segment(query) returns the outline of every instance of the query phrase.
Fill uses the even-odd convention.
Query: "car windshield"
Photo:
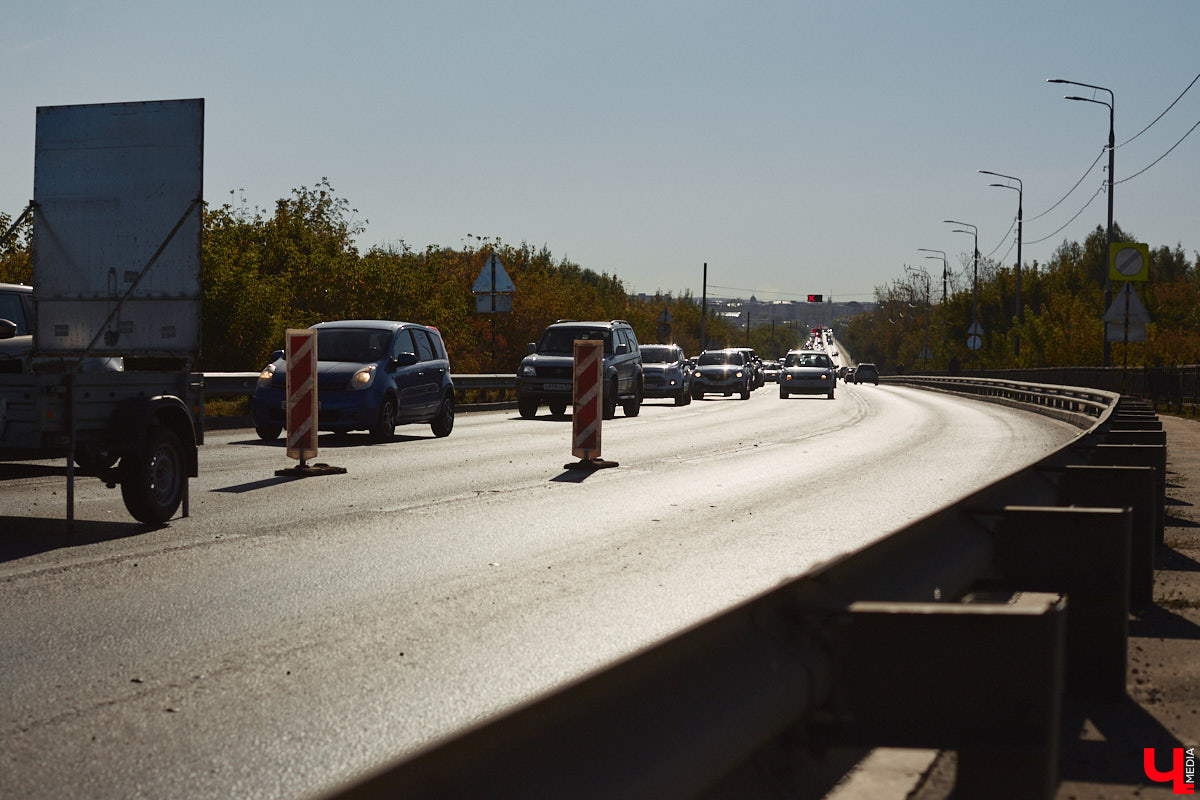
[[[343,361],[363,363],[379,361],[388,351],[388,344],[392,334],[391,330],[348,328],[318,328],[317,352],[319,361]]]
[[[612,338],[609,330],[590,328],[549,328],[543,334],[535,350],[540,354],[550,354],[573,355],[574,350],[573,345],[574,340],[604,340],[604,355],[612,355]]]
[[[671,363],[679,359],[674,348],[670,347],[649,345],[644,345],[640,347],[643,363]]]
[[[792,353],[787,356],[786,366],[791,367],[810,367],[829,368],[831,364],[828,356],[822,353]]]
[[[712,351],[702,353],[699,357],[698,364],[702,366],[707,365],[723,365],[727,364],[740,365],[744,363],[744,359],[741,353],[733,352]]]

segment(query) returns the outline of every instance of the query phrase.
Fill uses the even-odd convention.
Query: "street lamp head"
[[[1065,84],[1070,82],[1063,79],[1046,79],[1046,82],[1050,83]]]

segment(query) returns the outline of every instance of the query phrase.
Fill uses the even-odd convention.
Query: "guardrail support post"
[[[1068,691],[1086,696],[1117,699],[1125,696],[1128,638],[1129,592],[1129,561],[1132,513],[1129,509],[1097,508],[1006,507],[995,529],[994,584],[1011,591],[1060,592],[1067,594],[1066,619],[1066,670]]]
[[[1155,540],[1158,545],[1164,544],[1164,514],[1166,491],[1166,447],[1158,445],[1099,444],[1091,451],[1091,464],[1103,466],[1148,466],[1154,468],[1156,476],[1155,521]]]
[[[1059,595],[1025,594],[1010,603],[908,603],[860,600],[828,619],[834,663],[830,705],[815,724],[814,738],[839,745],[916,747],[958,750],[959,758],[955,796],[978,798],[1053,798],[1057,784],[1057,763],[1061,720],[1065,603]]]
[[[1130,554],[1130,607],[1137,609],[1153,603],[1156,527],[1156,511],[1155,502],[1156,474],[1151,467],[1067,465],[1059,486],[1058,505],[1067,506],[1133,508]]]

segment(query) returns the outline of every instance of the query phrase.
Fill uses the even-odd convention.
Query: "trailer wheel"
[[[122,462],[121,492],[126,508],[135,519],[148,524],[161,524],[172,517],[182,501],[186,483],[186,469],[183,449],[177,436],[166,428],[155,426],[149,429],[142,451],[125,457]]]

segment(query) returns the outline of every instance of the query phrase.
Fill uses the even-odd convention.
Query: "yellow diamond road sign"
[[[1109,249],[1109,276],[1111,280],[1130,281],[1144,281],[1148,280],[1149,260],[1149,248],[1147,243],[1112,243]]]

